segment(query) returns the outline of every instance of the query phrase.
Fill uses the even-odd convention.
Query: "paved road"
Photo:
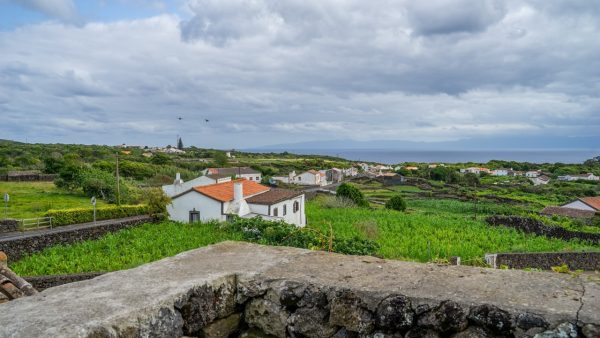
[[[110,220],[105,220],[101,221],[78,224],[69,225],[65,226],[55,227],[51,229],[45,229],[33,230],[20,232],[12,232],[8,233],[0,234],[0,242],[3,241],[12,240],[48,234],[81,229],[91,228],[108,224],[113,223],[117,220],[112,219]],[[149,217],[145,215],[141,215],[139,216],[134,216],[125,218],[117,219],[120,221],[130,221],[139,220]]]

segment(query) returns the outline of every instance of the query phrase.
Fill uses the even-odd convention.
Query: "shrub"
[[[244,240],[269,245],[279,245],[321,250],[328,250],[330,246],[334,252],[357,255],[373,255],[379,250],[379,245],[374,241],[367,239],[363,239],[356,237],[341,239],[334,238],[331,234],[326,234],[318,230],[310,228],[299,228],[293,225],[281,221],[277,222],[263,220],[259,216],[251,219],[235,218],[232,222],[226,223],[222,223],[212,222],[213,225],[222,229],[236,233],[241,233]]]
[[[337,188],[336,192],[337,196],[347,198],[353,201],[357,206],[362,207],[368,207],[369,205],[368,201],[365,198],[363,194],[359,189],[352,185],[344,183]]]
[[[346,197],[342,196],[324,196],[321,201],[321,206],[325,208],[351,208],[356,206],[356,204],[350,199]]]
[[[401,195],[395,195],[388,200],[385,205],[385,208],[400,211],[405,211],[407,206],[405,201],[402,197]]]
[[[147,198],[148,212],[153,218],[158,219],[165,219],[167,215],[167,205],[171,203],[171,199],[164,193],[162,189],[158,188],[151,188],[147,193]]]
[[[72,208],[74,209],[50,210],[46,212],[45,217],[53,217],[52,221],[53,225],[58,226],[91,222],[93,221],[93,208]],[[98,220],[115,219],[146,214],[149,212],[148,206],[144,205],[122,205],[120,206],[112,206],[100,207],[96,209],[96,219]]]

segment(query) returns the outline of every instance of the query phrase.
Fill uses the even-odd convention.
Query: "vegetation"
[[[350,184],[346,183],[342,183],[336,190],[336,195],[341,198],[346,198],[350,200],[355,204],[360,207],[368,207],[369,205],[368,201],[365,198],[362,192],[356,187]]]
[[[53,225],[58,226],[91,222],[93,221],[93,208],[79,208],[55,210],[50,210],[46,212],[45,217],[52,217]],[[99,220],[113,219],[129,217],[139,215],[148,214],[149,210],[148,206],[144,205],[123,205],[119,206],[107,206],[96,208],[96,219]]]
[[[7,193],[10,195],[10,199],[7,217],[16,219],[42,217],[49,209],[79,208],[91,207],[90,199],[80,192],[68,191],[58,188],[51,182],[0,182],[0,195]],[[4,203],[2,203],[0,210],[0,217],[4,219]],[[97,205],[100,207],[107,205],[104,201],[99,200]]]
[[[388,209],[399,211],[405,211],[406,209],[406,202],[401,195],[395,195],[388,200],[385,205],[385,208]]]

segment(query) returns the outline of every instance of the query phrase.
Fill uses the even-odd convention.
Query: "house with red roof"
[[[568,208],[581,210],[585,210],[599,212],[600,210],[600,196],[595,197],[588,197],[580,198],[576,200],[561,206],[563,208]]]
[[[195,186],[172,197],[172,203],[166,207],[171,220],[182,222],[219,221],[227,221],[230,217],[235,216],[246,218],[260,217],[267,220],[281,220],[287,223],[302,227],[306,225],[305,208],[305,196],[303,192],[284,189],[274,189],[246,179],[237,179],[231,181],[207,185]]]

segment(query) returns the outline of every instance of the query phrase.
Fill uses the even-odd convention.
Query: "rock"
[[[582,326],[582,332],[585,338],[600,338],[600,325],[589,324]]]
[[[550,324],[542,317],[532,313],[522,313],[517,316],[516,321],[517,327],[521,328],[525,330],[528,330],[532,328],[540,327],[546,329]]]
[[[335,335],[330,338],[356,338],[359,336],[358,333],[346,330],[345,328],[342,328],[334,334]]]
[[[306,289],[306,286],[300,283],[292,281],[285,281],[279,291],[280,298],[279,300],[282,305],[288,308],[295,308],[299,302],[302,298]]]
[[[292,314],[288,320],[288,329],[291,334],[295,333],[299,334],[303,337],[315,338],[326,337],[331,337],[338,331],[338,327],[330,325],[328,321],[328,310],[321,308],[300,308]]]
[[[483,304],[472,308],[468,316],[468,318],[472,323],[485,328],[497,334],[507,334],[511,332],[512,328],[512,319],[509,313],[495,306],[487,304]]]
[[[570,323],[563,323],[559,325],[553,330],[549,330],[535,335],[534,338],[575,338],[580,337],[578,333],[577,328],[574,324]]]
[[[230,316],[216,321],[208,325],[202,329],[203,337],[208,338],[227,338],[233,333],[238,330],[241,318],[241,314],[237,313]]]
[[[259,330],[253,328],[242,332],[239,336],[239,338],[278,338],[271,335],[269,335]]]
[[[432,330],[428,329],[420,328],[413,328],[406,333],[405,338],[440,338],[440,335],[436,332]]]
[[[366,309],[366,305],[355,293],[346,290],[338,293],[331,301],[330,316],[330,324],[335,325],[342,326],[351,331],[362,333],[368,333],[372,331],[374,326],[374,322],[372,314]]]
[[[377,308],[376,313],[376,323],[378,327],[386,330],[387,331],[404,331],[410,328],[413,324],[415,315],[412,309],[410,300],[406,297],[402,295],[395,295],[387,298],[382,301]]]
[[[403,335],[400,333],[389,333],[381,332],[377,332],[375,333],[363,336],[360,337],[362,338],[403,338]]]
[[[490,338],[497,337],[491,334],[490,334],[484,329],[480,327],[474,326],[470,326],[472,327],[469,327],[465,330],[455,334],[450,337],[453,338]]]
[[[245,303],[248,299],[252,298],[256,298],[261,296],[265,294],[266,289],[261,283],[254,280],[239,280],[237,284],[236,302],[240,304]]]
[[[415,312],[416,315],[419,316],[424,313],[430,310],[431,308],[431,306],[427,304],[421,304],[416,307]]]
[[[190,290],[185,298],[177,302],[174,307],[180,311],[184,324],[183,328],[184,334],[195,335],[202,328],[216,319],[225,317],[234,313],[236,304],[235,299],[235,277],[229,277],[224,284],[220,285],[216,288],[206,285]]]
[[[438,307],[423,314],[418,320],[418,326],[433,329],[439,332],[446,332],[451,331],[456,332],[463,331],[468,326],[467,315],[465,309],[455,302],[451,301],[446,301],[441,303]]]
[[[257,328],[268,334],[280,337],[286,337],[286,329],[287,321],[290,315],[285,309],[278,304],[265,299],[254,299],[246,307],[244,313],[246,322],[249,326]]]
[[[309,285],[305,290],[302,298],[297,305],[301,307],[326,307],[328,303],[327,294],[320,288],[314,285]]]

